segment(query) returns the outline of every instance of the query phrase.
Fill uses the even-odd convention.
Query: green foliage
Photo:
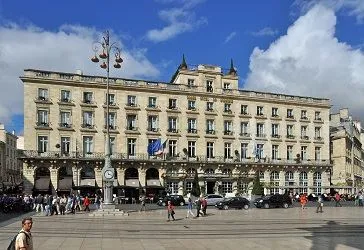
[[[255,178],[253,187],[252,191],[252,195],[264,195],[264,188],[262,184],[260,182],[259,174],[257,174]]]
[[[192,188],[191,193],[193,196],[198,197],[200,196],[201,192],[201,190],[199,185],[198,174],[196,170],[195,174]]]

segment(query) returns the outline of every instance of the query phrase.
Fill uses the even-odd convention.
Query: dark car
[[[182,195],[167,195],[169,196],[160,197],[158,201],[157,200],[157,205],[162,206],[166,206],[168,203],[168,201],[171,201],[172,205],[177,206],[183,206],[185,205],[185,201]]]
[[[254,205],[258,208],[275,208],[280,207],[287,208],[292,205],[292,201],[290,197],[287,195],[276,194],[274,195],[268,195],[261,198],[259,198],[254,201]]]
[[[225,198],[221,201],[217,202],[215,206],[216,208],[221,209],[227,210],[230,208],[243,209],[249,209],[250,205],[250,201],[245,198],[241,197],[231,197],[229,198]]]

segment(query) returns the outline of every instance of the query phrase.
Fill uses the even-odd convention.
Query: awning
[[[149,179],[151,180],[147,180],[147,187],[162,187],[161,184],[160,180],[158,179]]]
[[[34,188],[38,191],[47,191],[49,190],[50,182],[50,178],[48,177],[42,177],[40,178],[36,180],[35,179],[35,183]]]
[[[96,183],[95,179],[81,179],[80,184],[80,186],[86,186],[95,187]]]
[[[125,186],[128,187],[132,187],[139,188],[140,186],[140,184],[139,179],[126,179],[125,182]]]
[[[64,177],[64,178],[59,180],[58,183],[58,190],[63,191],[67,191],[72,189],[72,185],[73,179],[72,177]]]

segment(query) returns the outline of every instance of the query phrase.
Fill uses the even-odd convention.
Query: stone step
[[[110,216],[129,216],[129,213],[122,211],[96,211],[94,212],[89,214],[89,216],[95,217]]]

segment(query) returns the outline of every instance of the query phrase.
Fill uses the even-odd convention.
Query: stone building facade
[[[333,114],[330,115],[330,130],[331,144],[330,148],[333,165],[332,183],[339,192],[344,193],[355,193],[363,188],[364,169],[363,154],[363,130],[359,121],[355,121],[350,114],[348,109],[340,109],[339,113]]]
[[[267,193],[282,193],[286,191],[316,193],[325,192],[329,185],[331,166],[329,159],[329,100],[325,99],[242,90],[238,88],[238,76],[232,64],[227,73],[217,66],[202,65],[189,69],[184,59],[169,83],[115,78],[110,78],[109,117],[112,153],[112,163],[116,170],[115,192],[127,196],[136,197],[141,190],[151,194],[161,188],[173,193],[185,194],[192,189],[194,175],[197,170],[201,190],[206,193],[247,193],[251,191],[253,178],[258,173]],[[104,163],[104,150],[106,130],[106,77],[37,70],[28,69],[21,78],[24,83],[24,126],[25,148],[23,157],[24,165],[24,187],[26,192],[45,190],[51,192],[84,187],[102,189],[101,169]],[[147,145],[160,138],[165,146],[162,157],[147,155]]]
[[[4,190],[15,187],[15,186],[19,185],[22,180],[21,176],[22,172],[22,165],[21,168],[18,164],[17,153],[17,137],[14,131],[11,133],[6,131],[4,124],[0,124],[0,188]]]

